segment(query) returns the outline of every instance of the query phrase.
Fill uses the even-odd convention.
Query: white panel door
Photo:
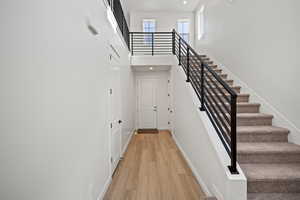
[[[139,124],[139,129],[156,129],[157,127],[157,111],[158,109],[156,99],[156,84],[157,80],[155,79],[141,79],[139,80],[138,81],[138,111],[139,121],[138,126]]]
[[[121,156],[121,129],[122,131],[121,122],[121,100],[120,79],[120,70],[117,64],[117,61],[112,58],[111,59],[111,80],[112,80],[110,84],[111,86],[109,93],[110,93],[110,104],[109,108],[110,112],[110,141],[111,161],[110,159],[111,165],[111,173],[113,173],[118,164],[119,161]]]

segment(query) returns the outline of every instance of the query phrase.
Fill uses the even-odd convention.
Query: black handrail
[[[237,134],[236,130],[237,122],[237,94],[210,65],[206,56],[197,54],[195,50],[174,30],[171,32],[152,32],[148,33],[144,32],[130,32],[131,38],[131,44],[130,44],[132,55],[150,55],[173,54],[177,56],[179,63],[184,70],[187,76],[187,82],[190,82],[194,89],[201,103],[200,110],[206,112],[220,139],[231,159],[231,164],[228,168],[232,174],[238,174],[237,165],[237,139],[236,141]]]

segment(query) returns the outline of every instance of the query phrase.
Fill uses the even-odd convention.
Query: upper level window
[[[187,42],[189,42],[190,33],[189,30],[189,21],[188,19],[184,19],[182,20],[178,20],[177,24],[178,28],[178,32],[181,37]]]
[[[205,6],[202,6],[197,13],[197,23],[198,21],[197,28],[198,29],[197,32],[198,40],[201,40],[204,35],[204,14]]]
[[[155,32],[156,27],[156,23],[154,19],[144,19],[143,22],[143,31],[146,32]]]
[[[143,32],[155,32],[156,28],[156,23],[154,19],[144,19],[143,22]],[[152,44],[152,34],[146,34],[144,37],[144,42],[149,45]]]

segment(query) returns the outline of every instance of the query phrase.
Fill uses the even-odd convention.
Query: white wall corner
[[[128,139],[125,144],[122,150],[122,152],[121,156],[124,157],[124,153],[125,154],[129,144],[132,138],[135,133],[135,129],[133,130],[129,133],[130,137],[129,135]]]
[[[180,150],[182,154],[187,162],[193,173],[201,187],[201,188],[207,197],[208,196],[212,196],[212,195],[205,183],[197,171],[195,167],[192,162],[187,155],[181,145],[178,141],[175,134],[172,134],[172,136],[176,144]]]
[[[112,181],[112,179],[113,178],[109,177],[106,182],[104,186],[102,191],[100,193],[97,199],[98,200],[104,200],[105,195],[108,190],[110,185]]]

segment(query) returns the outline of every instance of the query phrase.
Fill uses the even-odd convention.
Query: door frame
[[[136,128],[137,130],[141,128],[140,125],[140,119],[139,114],[140,110],[139,105],[139,88],[140,86],[139,81],[144,80],[155,80],[156,84],[158,81],[160,79],[157,77],[145,77],[141,76],[136,78]],[[155,120],[156,127],[154,127],[152,128],[158,129],[158,111],[156,111],[155,114],[156,115]],[[155,98],[156,104],[158,103],[157,100],[157,85],[156,85],[155,90]],[[158,106],[157,109],[159,109]]]
[[[122,156],[122,124],[118,122],[119,133],[120,133],[118,138],[119,142],[119,148],[120,156],[118,159],[117,163],[114,167],[112,161],[113,156],[112,147],[112,124],[113,126],[112,117],[112,111],[113,113],[112,106],[112,96],[115,91],[113,89],[113,81],[114,81],[112,76],[114,76],[113,72],[114,72],[119,64],[119,60],[115,55],[114,57],[114,52],[110,52],[109,55],[109,66],[111,74],[108,92],[108,115],[109,135],[109,164],[110,176],[111,178],[114,174],[114,173],[117,168]],[[120,100],[119,105],[119,117],[121,121],[122,113],[122,104]],[[121,85],[121,80],[119,76],[119,81],[120,87]],[[121,86],[120,88],[120,96],[121,97]],[[120,74],[120,69],[118,69],[119,71],[118,73]]]

